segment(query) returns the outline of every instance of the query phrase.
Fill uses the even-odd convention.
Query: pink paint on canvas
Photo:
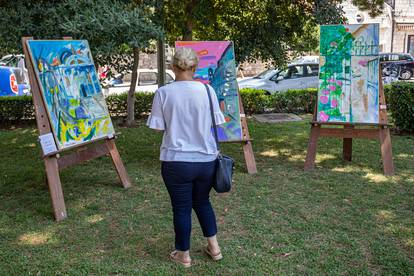
[[[326,96],[321,96],[320,98],[320,102],[323,104],[327,104],[329,100],[330,99]]]
[[[366,60],[361,60],[357,63],[360,65],[365,67],[366,65],[367,67],[368,61]]]
[[[176,48],[186,47],[195,50],[200,60],[199,65],[200,68],[208,67],[213,65],[216,66],[218,61],[221,57],[225,50],[226,50],[230,43],[229,41],[176,41]]]
[[[327,122],[329,119],[329,114],[328,116],[325,112],[321,111],[320,113],[319,111],[319,117],[320,121],[325,122]]]
[[[331,102],[331,106],[332,108],[336,108],[338,106],[338,102],[337,99],[332,99]]]

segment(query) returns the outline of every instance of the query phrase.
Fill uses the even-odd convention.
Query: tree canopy
[[[151,39],[156,39],[162,35],[161,27],[153,23],[150,15],[132,1],[125,0],[121,1],[109,0],[65,0],[61,1],[51,0],[43,0],[31,1],[18,0],[14,1],[0,1],[0,37],[4,38],[0,42],[0,54],[21,52],[21,36],[33,36],[37,38],[58,38],[64,36],[71,36],[77,39],[87,39],[96,55],[106,55],[113,54],[126,49],[135,47],[142,48],[148,47]]]
[[[267,61],[271,60],[276,64],[284,63],[290,54],[314,50],[318,46],[317,24],[332,24],[344,22],[341,4],[344,0],[295,0],[291,1],[275,0],[160,0],[43,0],[30,1],[18,0],[12,1],[0,0],[0,54],[20,52],[20,37],[26,35],[45,38],[60,37],[64,35],[88,39],[95,54],[110,54],[134,47],[145,48],[152,38],[158,38],[165,32],[167,42],[172,43],[176,40],[231,40],[235,42],[236,57],[239,62],[258,59]],[[384,0],[351,0],[354,4],[376,16],[382,11]]]
[[[387,0],[352,0],[352,4],[356,6],[360,9],[364,11],[368,11],[369,15],[373,17],[380,15],[383,11],[384,5],[384,3],[389,3],[393,1]]]
[[[232,40],[235,44],[236,57],[239,62],[258,59],[265,60],[271,60],[275,64],[281,64],[285,62],[289,55],[315,49],[318,44],[318,35],[317,25],[322,24],[335,24],[344,22],[343,12],[341,6],[342,0],[296,0],[292,1],[274,0],[237,0],[233,1],[221,0],[185,0],[179,1],[165,0],[164,18],[167,37],[170,42],[177,40]],[[353,3],[364,9],[372,9],[372,13],[378,14],[382,7],[383,0],[355,0]]]

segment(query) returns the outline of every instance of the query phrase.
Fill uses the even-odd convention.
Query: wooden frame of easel
[[[219,143],[241,143],[241,144],[243,151],[246,167],[247,171],[249,174],[253,174],[257,173],[257,168],[254,154],[250,137],[248,129],[247,120],[244,111],[243,103],[242,102],[240,92],[239,95],[239,105],[241,121],[242,135],[242,140],[240,141],[224,141]]]
[[[361,124],[332,122],[321,122],[317,121],[317,109],[318,101],[316,101],[315,110],[313,116],[313,120],[311,123],[311,130],[304,170],[306,171],[314,169],[317,150],[317,142],[320,137],[334,137],[343,139],[343,159],[346,161],[352,161],[352,138],[362,138],[379,140],[383,166],[384,175],[389,176],[394,175],[394,167],[392,154],[392,150],[390,130],[388,122],[385,95],[383,90],[381,65],[380,63],[379,70],[379,124]],[[344,128],[335,128],[323,127],[326,126],[341,126]]]
[[[65,219],[67,215],[62,188],[59,171],[65,168],[90,160],[97,158],[104,155],[109,155],[111,159],[123,187],[127,188],[131,186],[131,182],[128,175],[114,141],[114,137],[94,141],[90,143],[80,145],[72,150],[73,152],[63,155],[63,150],[49,155],[42,154],[42,158],[45,162],[45,166],[47,181],[49,188],[55,219],[58,221]],[[23,37],[22,40],[23,51],[25,56],[26,67],[28,71],[31,90],[35,111],[37,124],[40,136],[52,132],[52,127],[49,121],[45,103],[39,85],[39,80],[35,72],[34,67],[27,44],[27,40],[33,40],[33,37]],[[63,40],[71,40],[71,37],[64,37]]]

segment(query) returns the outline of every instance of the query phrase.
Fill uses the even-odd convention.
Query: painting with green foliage
[[[320,63],[317,120],[323,122],[375,123],[379,123],[379,24],[353,24],[351,25],[328,25],[320,26]]]

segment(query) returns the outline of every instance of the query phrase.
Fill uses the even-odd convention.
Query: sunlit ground
[[[342,161],[341,140],[327,137],[319,141],[316,169],[305,173],[303,169],[310,126],[306,121],[281,124],[262,124],[250,120],[249,124],[259,172],[256,176],[246,174],[241,148],[238,144],[224,144],[224,152],[237,160],[234,189],[230,195],[212,196],[219,226],[219,237],[224,257],[220,263],[214,263],[203,254],[202,249],[206,245],[194,216],[191,253],[195,264],[185,272],[192,275],[211,275],[346,274],[350,275],[363,274],[414,275],[414,136],[392,136],[396,175],[388,178],[383,175],[378,141],[354,140],[353,162]],[[62,171],[61,176],[69,218],[59,223],[53,221],[51,203],[37,144],[37,131],[34,127],[0,130],[0,275],[53,275],[58,274],[91,275],[146,274],[155,275],[181,274],[185,270],[168,261],[168,254],[173,248],[172,215],[168,196],[159,173],[160,169],[158,158],[161,135],[148,129],[140,121],[140,127],[132,129],[117,128],[120,133],[117,145],[134,185],[128,190],[122,190],[109,159],[105,157]]]

